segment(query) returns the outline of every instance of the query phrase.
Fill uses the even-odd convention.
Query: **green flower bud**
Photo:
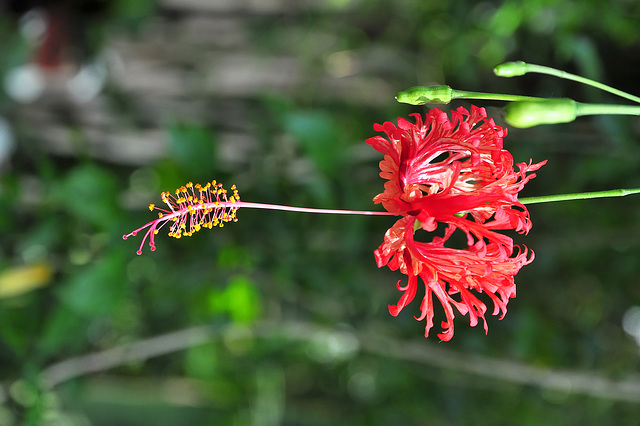
[[[493,70],[495,75],[501,77],[510,77],[521,76],[527,73],[527,64],[522,61],[517,61],[515,62],[509,62],[498,65]]]
[[[567,98],[560,98],[556,99],[545,99],[538,101],[518,101],[509,103],[503,110],[505,120],[510,126],[521,128],[527,128],[543,124],[548,124],[565,123],[573,121],[577,116],[577,103],[571,99]]]
[[[401,103],[405,103],[413,105],[422,105],[428,103],[438,103],[447,104],[453,99],[453,89],[446,85],[441,85],[439,86],[418,86],[410,88],[404,91],[399,92],[396,97],[396,100]]]

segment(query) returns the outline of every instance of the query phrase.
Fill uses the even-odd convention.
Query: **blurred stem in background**
[[[549,390],[586,395],[598,398],[636,403],[640,401],[640,379],[609,380],[600,374],[584,370],[570,370],[546,368],[499,358],[494,358],[442,348],[438,345],[403,341],[389,337],[382,337],[379,333],[370,334],[341,331],[304,322],[278,322],[263,321],[252,327],[253,335],[261,339],[284,339],[291,342],[310,343],[324,342],[329,345],[333,342],[350,342],[346,346],[377,356],[432,366],[518,384],[534,386]],[[141,361],[211,342],[220,340],[223,335],[234,332],[235,324],[224,327],[202,326],[184,329],[87,355],[71,358],[55,363],[44,369],[40,376],[44,388],[49,389],[74,378],[111,369],[119,366]]]

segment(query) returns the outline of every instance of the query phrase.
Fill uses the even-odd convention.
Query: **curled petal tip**
[[[390,315],[397,316],[415,297],[417,288],[423,286],[426,292],[420,309],[422,313],[416,320],[426,320],[425,338],[433,326],[433,303],[440,301],[447,318],[438,337],[444,342],[453,338],[455,312],[469,316],[470,326],[476,326],[481,318],[487,333],[487,324],[484,318],[487,307],[475,294],[488,293],[494,303],[494,315],[505,310],[508,299],[515,296],[515,274],[528,262],[526,253],[513,254],[514,247],[512,238],[497,231],[507,229],[522,230],[530,228],[529,213],[517,200],[517,194],[535,174],[529,173],[542,165],[530,165],[516,172],[512,155],[503,148],[502,139],[507,133],[487,117],[485,110],[471,106],[470,112],[463,107],[451,112],[451,117],[439,109],[432,109],[423,120],[417,115],[415,124],[400,118],[397,126],[388,122],[373,128],[385,132],[388,140],[380,136],[366,141],[385,156],[380,165],[385,182],[385,191],[374,198],[374,202],[381,202],[387,210],[403,216],[385,234],[384,241],[374,253],[378,267],[387,266],[408,276],[407,286],[397,283],[397,289],[404,293],[397,304],[388,306]],[[457,229],[467,235],[467,249],[448,247],[448,240]],[[417,89],[406,94],[407,100],[418,99],[423,94]],[[414,240],[414,233],[428,232],[427,241]],[[441,226],[446,226],[443,237],[432,234]]]
[[[388,305],[389,312],[392,316],[397,317],[401,310],[402,309],[399,309],[397,305]]]

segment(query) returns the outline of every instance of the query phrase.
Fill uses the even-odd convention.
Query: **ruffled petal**
[[[434,310],[434,294],[444,310],[443,332],[437,336],[444,341],[453,337],[455,312],[469,316],[470,325],[475,326],[482,320],[486,332],[488,328],[485,316],[488,307],[476,295],[485,292],[494,304],[492,315],[505,316],[508,300],[516,295],[514,278],[521,267],[533,261],[533,251],[514,245],[512,238],[496,231],[505,230],[528,233],[532,225],[527,208],[518,201],[518,194],[546,161],[538,163],[518,163],[515,170],[512,155],[502,147],[507,132],[486,115],[485,109],[471,106],[469,110],[461,107],[451,112],[451,116],[434,107],[425,117],[413,113],[414,123],[399,117],[397,124],[389,122],[374,126],[374,130],[386,133],[386,138],[377,135],[366,142],[385,156],[380,165],[380,176],[386,180],[383,192],[374,198],[374,202],[381,203],[389,211],[403,216],[385,234],[384,242],[374,252],[378,267],[387,266],[408,276],[406,286],[396,284],[403,293],[397,305],[389,305],[390,313],[395,316],[415,298],[419,279],[424,283],[425,291],[416,319],[426,322],[425,337],[433,326]],[[448,247],[449,243],[457,231],[466,236],[466,248]],[[427,242],[414,241],[414,232],[428,232]],[[443,235],[438,235],[439,224],[446,225]],[[413,227],[417,219],[419,226]]]

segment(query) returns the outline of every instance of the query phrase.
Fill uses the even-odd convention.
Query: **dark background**
[[[530,206],[534,227],[528,236],[514,236],[536,252],[536,260],[517,275],[518,294],[503,321],[488,315],[489,335],[458,315],[453,341],[439,344],[436,335],[443,315],[437,302],[432,338],[424,339],[424,323],[414,321],[423,293],[395,319],[386,310],[401,297],[394,285],[403,275],[376,267],[373,254],[394,218],[310,215],[245,209],[239,212],[239,222],[177,241],[159,232],[156,251],[136,256],[140,237],[122,241],[122,235],[154,218],[146,205],[160,202],[159,193],[187,183],[214,179],[239,188],[242,200],[323,208],[381,209],[370,201],[384,186],[377,166],[382,157],[365,143],[374,124],[427,109],[396,104],[394,93],[414,85],[449,84],[455,89],[577,99],[584,102],[629,103],[594,89],[546,76],[495,78],[491,68],[506,60],[522,60],[571,71],[638,95],[640,3],[625,0],[572,2],[535,0],[494,2],[401,0],[237,0],[87,1],[1,2],[0,35],[0,237],[0,424],[124,425],[225,424],[277,425],[372,424],[386,425],[461,424],[636,424],[639,416],[640,256],[640,196]],[[510,131],[504,143],[518,162],[549,160],[523,192],[523,196],[640,187],[640,123],[636,117],[592,117],[561,125]],[[478,102],[502,125],[499,102]],[[444,109],[469,104],[456,101]]]

